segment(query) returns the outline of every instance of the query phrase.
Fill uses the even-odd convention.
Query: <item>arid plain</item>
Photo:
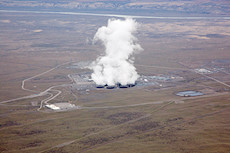
[[[139,152],[216,152],[230,152],[230,93],[230,19],[217,18],[143,19],[135,19],[140,25],[136,36],[144,51],[134,55],[137,71],[143,80],[134,87],[125,89],[99,89],[91,82],[77,82],[83,77],[88,76],[93,72],[85,67],[103,53],[103,46],[99,43],[93,44],[92,40],[98,28],[107,24],[107,20],[112,17],[67,14],[25,13],[1,12],[0,17],[0,152],[63,152],[106,152]],[[58,103],[72,103],[77,108],[58,111],[51,110],[44,105]],[[176,96],[177,92],[190,90],[202,92],[204,95],[192,97],[188,96]]]

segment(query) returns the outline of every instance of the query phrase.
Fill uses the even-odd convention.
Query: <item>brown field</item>
[[[0,152],[12,153],[21,152],[56,152],[65,153],[69,152],[102,153],[114,152],[119,153],[179,152],[216,153],[230,152],[230,96],[229,92],[230,78],[230,27],[230,20],[182,20],[138,19],[140,26],[137,36],[144,51],[135,55],[135,62],[137,70],[140,75],[177,75],[183,77],[183,80],[171,82],[157,81],[163,86],[137,86],[133,88],[108,90],[92,88],[88,91],[79,90],[70,86],[59,86],[49,92],[55,95],[57,90],[63,92],[48,103],[69,102],[84,108],[66,111],[56,112],[43,107],[38,111],[42,101],[50,96],[46,95],[30,98],[21,99],[3,103],[5,101],[41,92],[53,86],[67,84],[73,84],[67,74],[76,74],[85,72],[92,73],[87,69],[74,69],[66,68],[73,63],[93,61],[104,52],[100,44],[92,44],[93,36],[99,27],[106,24],[108,18],[92,16],[21,13],[1,13],[0,18]],[[206,94],[202,96],[192,97],[180,97],[175,95],[178,91],[196,90]],[[214,71],[214,68],[219,68],[218,72],[202,75],[194,72],[193,69],[206,68]],[[24,80],[56,67],[54,70],[29,80],[25,82],[25,88],[33,91],[22,90],[21,85]],[[224,59],[228,62],[219,62]]]

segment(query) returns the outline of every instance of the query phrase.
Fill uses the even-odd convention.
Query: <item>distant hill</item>
[[[0,0],[0,9],[13,9],[44,10],[77,11],[81,11],[108,12],[112,12],[129,14],[130,13],[134,14],[153,15],[157,14],[166,15],[164,14],[173,15],[189,15],[194,16],[192,15],[213,16],[225,16],[230,15],[230,1],[228,0],[168,0],[165,1],[157,0],[100,0]]]

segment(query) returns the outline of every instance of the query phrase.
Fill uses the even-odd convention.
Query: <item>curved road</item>
[[[38,111],[43,107],[43,103],[47,104],[50,100],[52,100],[61,94],[62,92],[58,90],[54,90],[53,88],[58,87],[67,86],[70,84],[65,84],[53,86],[43,91],[37,91],[26,88],[25,89],[25,85],[26,81],[28,81],[35,78],[39,76],[41,76],[50,72],[60,67],[61,66],[71,63],[72,62],[66,62],[64,63],[59,65],[46,71],[33,76],[23,80],[22,83],[21,87],[22,89],[23,90],[35,93],[37,93],[38,94],[34,94],[13,99],[2,101],[1,100],[0,104],[3,104],[16,101],[25,99],[34,98],[42,96],[49,94],[51,96],[41,101],[40,107],[37,109]],[[53,94],[48,91],[53,91],[58,92],[54,97]],[[68,75],[69,78],[71,78],[71,82],[73,82],[72,78]]]

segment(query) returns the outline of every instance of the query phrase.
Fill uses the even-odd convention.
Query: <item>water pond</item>
[[[205,95],[203,93],[196,91],[181,91],[183,92],[178,92],[176,95],[184,97],[197,96]]]

